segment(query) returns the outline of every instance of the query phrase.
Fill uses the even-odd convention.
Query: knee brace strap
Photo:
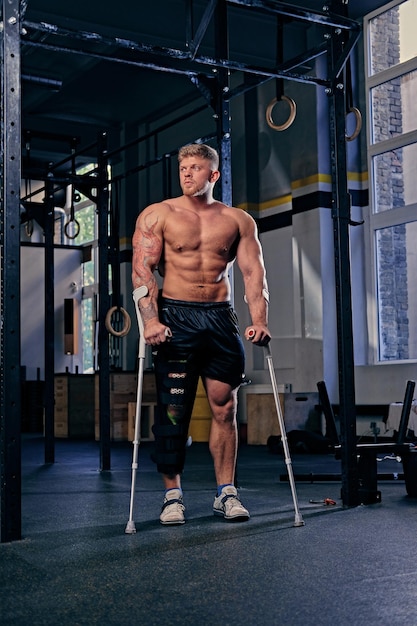
[[[171,372],[170,371],[165,373],[162,379],[162,386],[160,396],[162,403],[168,405],[175,405],[179,407],[183,406],[187,397],[187,374],[185,371],[181,371],[181,373],[175,371]],[[175,364],[177,368],[180,364],[182,370],[185,370],[184,365],[180,362]]]
[[[158,402],[160,407],[165,407],[166,415],[173,424],[184,423],[188,424],[190,420],[193,407],[198,380],[198,374],[194,371],[187,371],[187,359],[177,359],[164,362],[160,362],[156,370],[158,395]],[[166,423],[165,416],[160,421]]]
[[[168,438],[175,438],[185,436],[187,436],[187,432],[188,428],[182,424],[155,424],[152,426],[152,430],[155,436],[155,437]]]
[[[185,451],[188,434],[188,425],[184,424],[163,424],[165,425],[155,424],[152,428],[155,438],[155,451],[151,458],[157,465],[159,472],[169,475],[174,475],[179,474],[183,471],[185,460]]]

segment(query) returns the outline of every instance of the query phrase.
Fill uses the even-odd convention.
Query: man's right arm
[[[138,217],[132,241],[133,250],[132,265],[132,279],[133,289],[143,286],[147,286],[148,292],[147,296],[141,298],[138,304],[144,324],[145,339],[150,343],[156,343],[159,336],[163,339],[165,327],[159,322],[158,307],[158,286],[154,273],[162,254],[163,246],[162,224],[164,220],[164,215],[159,205],[150,205]]]

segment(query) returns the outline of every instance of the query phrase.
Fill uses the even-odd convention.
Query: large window
[[[80,204],[76,213],[76,218],[80,226],[80,237],[77,245],[82,245],[87,246],[86,250],[87,254],[82,268],[83,286],[83,293],[81,305],[81,317],[83,352],[83,368],[84,372],[91,372],[96,369],[94,361],[95,353],[95,308],[94,304],[96,300],[97,288],[97,279],[96,275],[97,269],[96,255],[97,249],[97,233],[96,204],[85,198]]]
[[[417,19],[417,0],[407,0],[394,2],[368,16],[365,25],[367,44],[366,55],[368,106],[368,145],[371,207],[370,216],[371,247],[375,270],[373,284],[376,305],[375,336],[376,360],[383,361],[417,359],[417,256],[415,252],[417,240],[417,118],[416,112],[417,92],[417,41],[414,30]]]

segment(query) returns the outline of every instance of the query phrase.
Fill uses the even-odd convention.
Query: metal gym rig
[[[231,204],[231,133],[230,102],[233,97],[268,80],[292,80],[316,85],[325,90],[329,105],[332,183],[331,206],[334,230],[339,374],[340,416],[345,445],[341,451],[343,503],[347,506],[358,505],[358,476],[355,449],[355,397],[349,254],[350,198],[347,187],[346,143],[346,64],[361,32],[359,23],[347,17],[347,2],[334,0],[320,12],[305,10],[285,3],[260,0],[209,0],[200,24],[182,50],[175,51],[85,32],[73,31],[49,24],[25,22],[26,0],[2,0],[1,61],[2,65],[1,102],[2,126],[1,141],[2,199],[3,213],[0,236],[2,251],[1,284],[1,416],[0,441],[1,463],[1,542],[21,539],[21,506],[20,291],[21,88],[21,42],[23,37],[26,46],[37,46],[71,54],[87,54],[114,63],[127,63],[159,71],[181,73],[188,76],[205,95],[215,113],[222,174],[221,185],[222,201]],[[292,59],[281,62],[278,53],[273,69],[253,66],[229,60],[227,4],[250,11],[260,10],[279,18],[318,24],[325,29],[323,44]],[[100,389],[100,463],[102,471],[110,468],[109,404],[108,397],[108,336],[104,320],[110,307],[107,282],[108,194],[106,131],[98,136],[98,176],[97,181],[100,249],[99,253],[100,311],[99,315]],[[53,360],[45,364],[45,460],[53,463]],[[321,78],[296,72],[303,64],[321,55],[327,56],[327,77]],[[199,46],[212,18],[216,25],[215,59],[199,55]],[[46,264],[45,279],[48,285],[53,285],[53,236],[48,218],[45,233]],[[39,33],[65,37],[66,45],[55,46],[30,37]],[[248,79],[238,88],[230,89],[229,73],[238,70]],[[53,298],[48,288],[45,323],[53,317]],[[50,218],[53,190],[47,184],[45,212]],[[121,53],[127,49],[137,53],[137,60],[126,60]],[[90,41],[90,52],[82,51],[82,44]],[[103,54],[102,49],[111,49],[111,55]],[[47,354],[53,337],[48,336]],[[182,63],[172,64],[172,56]],[[278,88],[277,97],[286,95]]]

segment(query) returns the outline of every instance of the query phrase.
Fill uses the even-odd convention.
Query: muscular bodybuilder
[[[214,199],[213,189],[220,176],[218,153],[205,144],[192,144],[181,148],[178,155],[181,196],[150,205],[139,214],[133,238],[133,260],[132,273],[133,289],[146,285],[147,295],[138,301],[144,325],[144,339],[153,349],[158,399],[154,428],[155,442],[154,460],[163,478],[165,494],[160,520],[162,524],[182,524],[185,520],[181,481],[189,425],[199,377],[203,382],[212,414],[209,447],[213,459],[217,488],[212,512],[230,521],[249,520],[249,513],[240,500],[234,484],[237,449],[237,392],[244,376],[244,351],[236,316],[230,301],[231,289],[227,273],[235,260],[243,276],[246,298],[252,322],[244,334],[246,339],[258,345],[264,345],[271,339],[267,324],[268,312],[268,293],[262,252],[254,219],[243,210],[228,206]],[[154,274],[157,269],[163,278],[161,290]]]

